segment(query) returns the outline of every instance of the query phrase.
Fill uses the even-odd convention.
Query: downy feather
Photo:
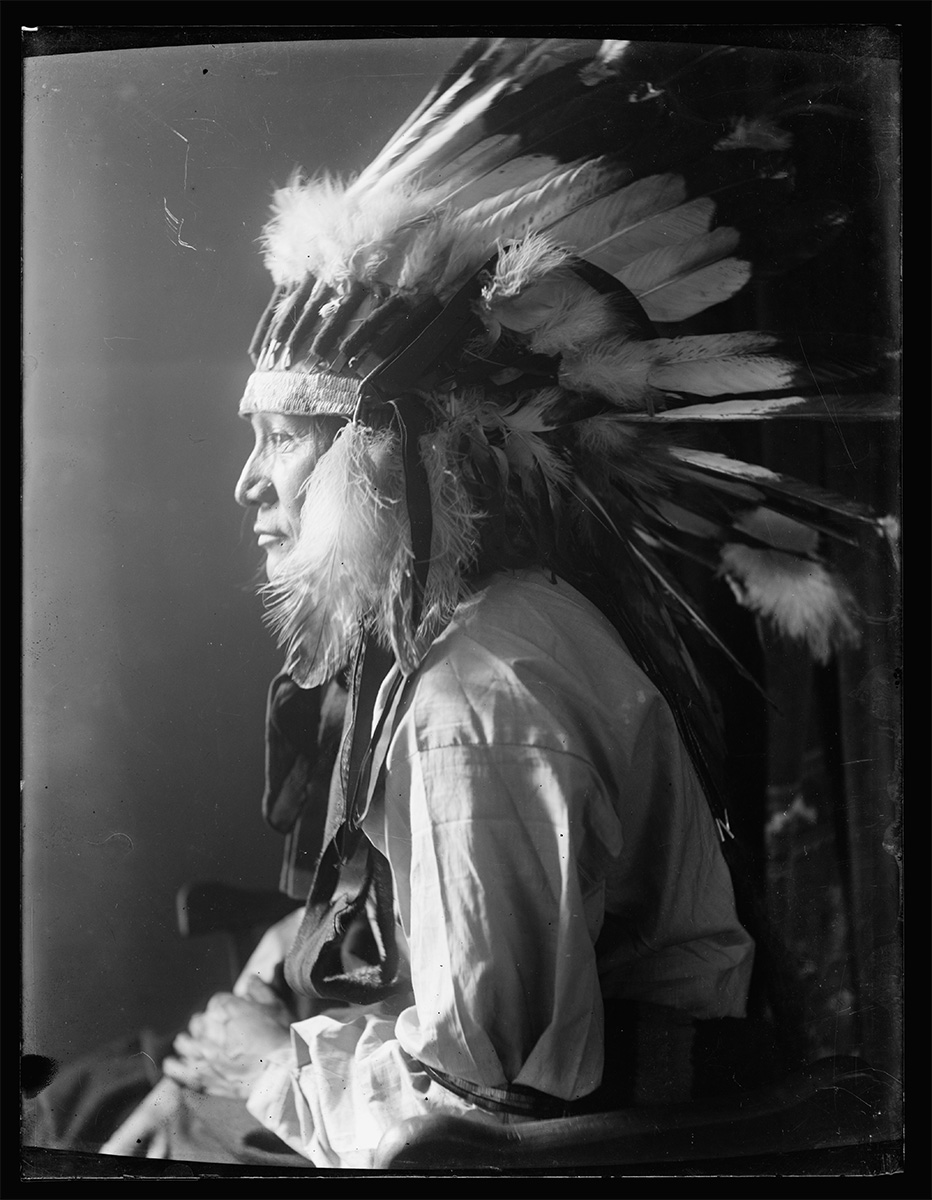
[[[434,214],[437,206],[436,197],[408,186],[381,192],[378,204],[350,202],[344,185],[332,179],[324,178],[306,182],[297,181],[274,194],[274,216],[264,230],[265,263],[277,283],[299,283],[310,272],[334,284],[351,277],[367,279],[390,254],[393,239],[410,226]]]
[[[565,264],[570,255],[568,251],[556,245],[544,235],[531,233],[520,241],[500,249],[491,277],[482,289],[481,298],[484,305],[490,309],[499,301],[512,299]]]
[[[532,353],[554,356],[561,353],[574,351],[614,332],[619,334],[625,325],[610,296],[596,291],[573,271],[559,269],[559,263],[567,258],[567,251],[557,250],[551,256],[543,255],[536,262],[544,269],[551,261],[556,267],[547,271],[541,282],[514,289],[511,296],[513,273],[509,271],[499,284],[497,276],[483,291],[483,316],[493,336],[497,338],[500,326],[525,334]]]
[[[854,602],[848,589],[821,564],[778,551],[761,551],[742,545],[729,543],[722,546],[720,574],[729,584],[739,604],[769,620],[780,633],[793,640],[804,641],[817,661],[825,664],[833,651],[859,642],[858,632],[853,620]]]
[[[529,330],[530,348],[534,353],[554,356],[569,354],[623,329],[623,324],[609,297],[594,290],[577,279],[569,281],[544,303],[540,294],[547,286],[542,284],[536,295],[528,295],[526,304],[538,303],[538,311],[533,325]]]
[[[644,349],[649,343],[632,340],[610,340],[606,339],[576,355],[565,355],[560,365],[558,378],[561,385],[569,390],[596,394],[627,410],[645,409],[653,393],[647,379],[651,363],[650,351]]]
[[[507,459],[520,478],[526,492],[535,492],[539,481],[535,473],[547,484],[548,493],[565,483],[570,475],[570,466],[557,450],[541,436],[554,428],[550,415],[554,404],[560,400],[558,389],[546,389],[532,398],[500,411],[499,420],[504,436],[504,448]]]
[[[576,428],[576,435],[580,448],[582,458],[601,464],[606,463],[617,464],[618,470],[625,470],[629,462],[639,460],[646,438],[639,429],[618,420],[614,414],[600,414],[579,422]]]

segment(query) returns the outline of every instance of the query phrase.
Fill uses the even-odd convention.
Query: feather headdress
[[[827,124],[850,121],[827,75],[782,79],[767,87],[770,55],[736,48],[544,39],[480,39],[473,44],[366,169],[353,181],[296,178],[276,194],[263,248],[276,287],[250,349],[255,365],[240,410],[343,415],[351,422],[321,461],[308,488],[302,539],[271,591],[272,615],[297,680],[310,687],[346,664],[365,629],[374,629],[409,674],[482,568],[495,523],[533,545],[537,558],[605,597],[633,652],[669,695],[697,758],[709,758],[712,706],[687,647],[694,633],[729,653],[685,581],[684,563],[726,580],[737,602],[809,646],[819,660],[857,637],[855,602],[828,562],[831,545],[864,537],[892,549],[896,521],[778,473],[685,443],[682,425],[771,419],[887,420],[895,411],[881,384],[889,350],[832,336],[808,340],[776,330],[697,333],[688,321],[734,298],[756,274],[776,272],[813,256],[845,228],[848,200],[827,190],[815,147]]]

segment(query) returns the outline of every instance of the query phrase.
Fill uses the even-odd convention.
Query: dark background
[[[235,410],[250,367],[245,348],[272,288],[256,242],[274,187],[285,183],[296,165],[347,172],[365,166],[459,51],[463,38],[129,48],[27,57],[24,78],[25,231],[24,754],[24,1049],[61,1060],[144,1025],[171,1030],[229,979],[225,945],[215,937],[186,943],[176,932],[174,898],[179,885],[198,878],[276,888],[281,844],[260,816],[265,690],[280,661],[252,587],[259,561],[249,521],[233,502],[232,490],[252,439]]]

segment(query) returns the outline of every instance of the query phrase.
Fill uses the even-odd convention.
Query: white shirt
[[[249,1110],[319,1166],[369,1167],[381,1136],[398,1121],[439,1107],[498,1122],[428,1079],[418,1061],[484,1087],[518,1083],[569,1100],[591,1093],[601,1080],[603,1045],[602,995],[666,1004],[702,1018],[743,1015],[754,945],[738,921],[717,830],[667,704],[628,654],[610,623],[575,590],[536,571],[497,576],[479,598],[464,604],[428,654],[398,710],[385,757],[384,795],[371,806],[362,828],[391,864],[398,920],[409,950],[413,995],[398,1014],[384,1006],[314,1017],[292,1027],[292,1053],[271,1066],[250,1097]],[[612,938],[594,950],[608,913]]]

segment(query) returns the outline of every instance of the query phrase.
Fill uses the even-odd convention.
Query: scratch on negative
[[[857,1095],[857,1093],[848,1088],[841,1087],[840,1085],[836,1084],[835,1086],[837,1091],[845,1093],[852,1096],[865,1107],[869,1109],[872,1108],[870,1104],[864,1097]]]
[[[173,133],[174,133],[185,142],[186,147],[184,165],[184,170],[183,189],[186,193],[187,188],[188,168],[188,162],[190,149],[190,145],[189,141],[186,137],[173,127],[169,126]]]
[[[86,839],[90,845],[97,846],[102,846],[114,839],[119,839],[129,844],[129,850],[134,850],[134,844],[132,838],[127,834],[120,832],[113,832],[100,842],[96,842]]]
[[[874,1067],[873,1071],[882,1075],[886,1075],[891,1080],[900,1085],[902,1084],[902,1079],[898,1076],[880,1068]]]
[[[844,433],[832,408],[825,396],[811,367],[802,338],[798,338],[799,346],[807,368],[829,415],[844,448],[846,454],[853,467],[857,470],[857,465],[852,456],[845,440]]]
[[[170,229],[176,240],[179,246],[189,248],[196,251],[197,248],[183,240],[180,233],[184,223],[184,218],[179,219],[172,213],[167,204],[167,199],[163,197],[163,204]]]

